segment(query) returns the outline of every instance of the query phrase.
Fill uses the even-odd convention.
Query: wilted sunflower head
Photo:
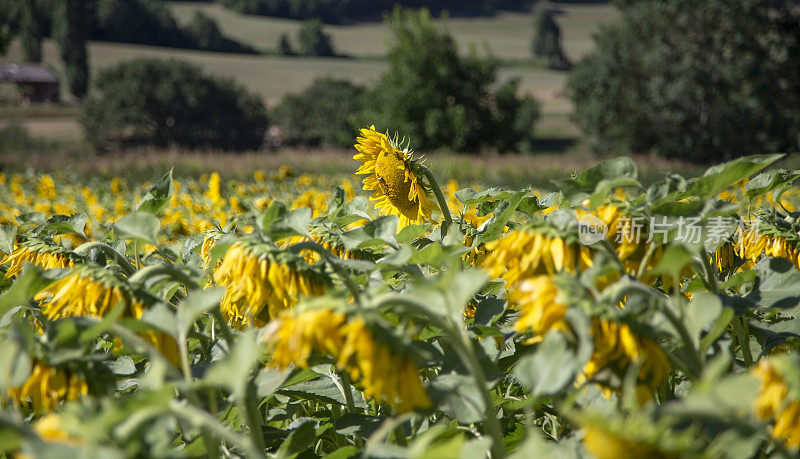
[[[73,266],[75,262],[80,260],[80,256],[63,248],[63,247],[53,242],[49,242],[41,239],[32,238],[28,240],[20,243],[14,251],[0,260],[0,265],[10,265],[4,277],[9,278],[18,275],[22,270],[25,263],[30,263],[45,269],[62,268]]]
[[[374,191],[370,198],[382,215],[397,215],[399,219],[399,228],[429,220],[435,204],[427,197],[425,188],[414,170],[409,149],[399,150],[397,143],[384,134],[376,131],[374,125],[367,129],[363,129],[355,147],[359,152],[353,158],[363,163],[355,174],[368,174],[363,180],[363,190]]]

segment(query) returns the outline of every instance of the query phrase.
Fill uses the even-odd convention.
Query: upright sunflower
[[[270,245],[251,240],[240,240],[229,249],[214,274],[215,282],[227,288],[221,303],[221,311],[234,327],[242,329],[248,326],[262,326],[283,310],[295,305],[300,296],[318,296],[325,292],[325,279],[303,260],[293,254],[281,251]]]
[[[374,191],[370,198],[375,204],[381,215],[397,215],[399,219],[399,228],[429,220],[435,205],[427,196],[426,191],[420,179],[414,171],[410,151],[399,149],[395,142],[372,127],[360,130],[362,136],[358,138],[355,147],[358,152],[353,158],[363,163],[355,174],[366,174],[363,180],[363,190]]]
[[[361,383],[365,395],[394,406],[401,412],[430,407],[431,402],[420,381],[417,368],[411,360],[398,354],[392,349],[377,341],[373,333],[362,318],[349,318],[344,314],[328,309],[316,309],[297,314],[288,313],[281,316],[273,334],[268,339],[272,354],[272,366],[285,368],[292,364],[302,367],[308,367],[308,359],[312,353],[329,355],[335,358],[337,367],[347,371],[350,376]]]

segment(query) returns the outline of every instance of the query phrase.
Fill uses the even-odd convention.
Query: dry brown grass
[[[283,165],[289,165],[297,174],[312,173],[333,176],[350,176],[358,165],[352,158],[354,151],[338,150],[310,150],[284,149],[278,152],[227,153],[223,152],[190,152],[175,150],[142,149],[102,155],[81,153],[53,155],[30,154],[3,158],[3,163],[7,171],[33,171],[65,174],[87,178],[105,178],[120,176],[133,180],[153,179],[173,167],[177,177],[197,176],[213,171],[219,172],[224,178],[239,179],[251,177],[255,170],[272,171]],[[467,155],[446,153],[424,154],[424,161],[435,173],[443,185],[451,178],[463,184],[477,184],[492,186],[553,188],[551,181],[567,177],[601,160],[590,155],[541,154],[536,155],[500,154]],[[671,172],[678,172],[686,176],[696,175],[702,171],[701,167],[649,156],[635,156],[635,160],[639,167],[641,181],[648,184]]]

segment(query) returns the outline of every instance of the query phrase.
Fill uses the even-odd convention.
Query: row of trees
[[[396,6],[401,6],[409,8],[426,8],[435,13],[447,10],[454,14],[492,14],[501,9],[516,9],[530,3],[530,0],[474,0],[470,1],[456,0],[297,0],[215,0],[223,5],[241,13],[282,17],[297,19],[320,19],[325,22],[336,23],[351,20],[381,18],[382,14],[389,12]]]
[[[476,56],[460,57],[453,37],[432,24],[429,12],[397,9],[388,20],[396,40],[389,53],[390,66],[372,89],[346,82],[328,79],[318,80],[302,93],[286,96],[270,117],[273,124],[280,126],[287,142],[308,145],[349,146],[358,128],[370,124],[399,131],[412,137],[417,148],[427,150],[446,148],[455,151],[475,151],[492,148],[502,151],[526,149],[532,139],[533,125],[538,115],[538,106],[532,97],[518,97],[518,80],[497,83],[496,78],[497,65],[493,60]],[[87,102],[83,120],[89,140],[99,147],[111,142],[234,149],[254,148],[262,142],[268,114],[258,96],[248,93],[234,82],[203,76],[199,68],[185,63],[141,59],[104,70],[97,78],[97,94]]]

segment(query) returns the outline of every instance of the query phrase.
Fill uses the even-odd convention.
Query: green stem
[[[647,266],[655,251],[657,247],[655,241],[652,241],[645,254],[642,260],[638,271],[636,275],[637,279],[641,280],[647,268]]]
[[[716,278],[715,271],[710,264],[709,257],[707,256],[708,252],[703,245],[701,248],[701,254],[700,256],[704,273],[706,287],[713,293],[718,293],[718,287]]]
[[[692,369],[687,374],[691,379],[695,379],[699,376],[698,372],[703,368],[702,359],[698,351],[694,346],[691,336],[683,323],[674,313],[667,304],[663,306],[662,310],[667,318],[678,332],[685,346],[689,351],[689,356],[691,360],[691,366],[687,367]]]
[[[746,317],[742,316],[741,318],[735,317],[731,322],[734,333],[736,336],[740,346],[744,362],[746,367],[751,367],[753,364],[753,358],[750,347],[749,331],[747,329]]]
[[[356,304],[360,309],[362,306],[359,289],[344,269],[333,260],[334,256],[323,246],[313,241],[304,241],[293,245],[288,249],[299,253],[302,249],[309,249],[317,252],[341,279],[345,286],[353,297]]]
[[[140,258],[139,257],[139,253],[138,240],[134,240],[134,252],[137,270],[141,268]]]
[[[351,389],[352,385],[349,375],[346,370],[338,371],[343,386],[343,390],[348,412],[351,413],[355,413],[356,409]]]
[[[437,180],[432,172],[425,166],[421,164],[417,164],[417,165],[426,177],[437,200],[444,218],[444,221],[442,225],[442,238],[446,235],[450,225],[452,222],[452,217],[448,206]]]
[[[110,258],[120,266],[126,275],[131,275],[137,270],[125,257],[108,245],[100,242],[88,242],[77,247],[74,252],[81,255],[85,255],[89,253],[91,249],[96,248],[103,252],[106,257]]]
[[[433,315],[420,304],[411,299],[397,296],[390,296],[378,302],[378,307],[390,304],[403,305],[409,307],[415,312],[428,318],[438,327],[445,331],[453,344],[455,350],[462,362],[470,371],[475,380],[484,403],[484,425],[487,433],[492,439],[491,453],[493,459],[500,458],[506,456],[502,427],[498,421],[490,393],[487,389],[488,383],[483,368],[475,354],[472,342],[466,330],[444,317]]]
[[[129,282],[134,283],[143,281],[147,278],[158,274],[162,274],[167,276],[184,285],[188,289],[199,289],[201,286],[185,273],[169,265],[154,265],[143,268],[129,277]]]
[[[266,449],[265,441],[263,437],[262,426],[262,420],[260,411],[255,401],[255,388],[251,382],[247,383],[244,399],[240,404],[245,405],[241,407],[245,411],[246,421],[248,426],[256,448],[262,452]]]

